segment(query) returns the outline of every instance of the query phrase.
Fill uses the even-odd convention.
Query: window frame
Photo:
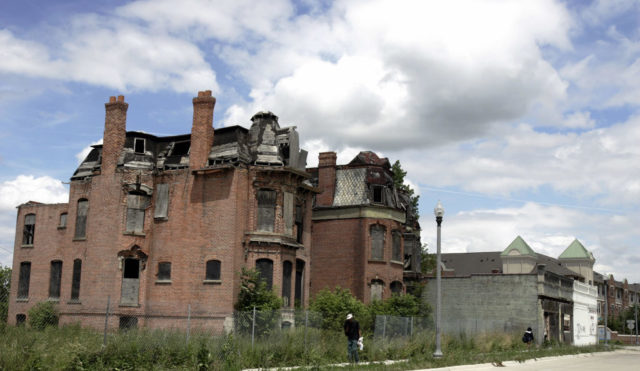
[[[24,261],[20,263],[19,279],[18,282],[17,299],[24,301],[28,300],[29,296],[30,281],[31,263],[30,261]]]
[[[72,279],[71,290],[71,294],[70,298],[71,302],[79,302],[81,283],[82,261],[81,259],[74,259],[73,264]]]
[[[391,260],[395,262],[402,263],[404,264],[403,257],[403,241],[402,234],[397,229],[392,232],[392,253]]]
[[[256,230],[264,232],[275,232],[276,216],[276,212],[278,193],[276,190],[270,189],[259,189],[256,194],[257,205]]]
[[[172,266],[171,262],[165,261],[159,261],[157,267],[156,282],[159,283],[170,283],[172,280],[171,276]]]
[[[208,259],[205,264],[205,276],[204,283],[221,283],[221,261],[217,259]],[[217,278],[215,274],[212,274],[217,272]],[[208,269],[212,266],[212,270]],[[208,273],[213,273],[211,274],[211,275]]]
[[[52,260],[50,263],[50,271],[49,290],[49,294],[48,299],[51,300],[56,301],[60,299],[62,289],[61,285],[62,281],[62,276],[63,262],[60,260]]]
[[[256,269],[260,274],[260,279],[264,280],[266,284],[267,290],[272,290],[273,286],[274,262],[272,259],[266,258],[260,258],[255,260],[255,265]],[[270,272],[263,268],[262,263],[266,263],[265,267],[269,268]],[[268,272],[270,274],[270,278],[269,276]]]
[[[385,247],[386,227],[382,225],[378,224],[372,224],[369,229],[370,237],[370,260],[372,261],[381,262],[385,261]],[[375,233],[380,233],[380,246],[376,246],[377,241],[377,237],[374,233],[375,230]],[[377,251],[379,248],[379,258],[377,252]]]
[[[64,229],[67,227],[68,221],[68,212],[64,212],[59,214],[59,220],[58,229]]]
[[[141,138],[135,137],[134,140],[133,147],[135,155],[136,154],[145,154],[146,148],[146,142],[145,138]],[[142,142],[142,151],[138,151],[138,143],[139,143]]]
[[[85,198],[79,198],[76,204],[76,218],[74,234],[74,240],[82,240],[86,239],[87,234],[87,230],[89,209],[89,200]]]
[[[35,237],[36,217],[36,213],[29,213],[24,216],[23,235],[22,246],[33,246]]]

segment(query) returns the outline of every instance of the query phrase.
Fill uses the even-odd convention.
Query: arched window
[[[375,279],[371,281],[370,293],[371,301],[380,300],[382,300],[383,295],[384,283],[383,281]]]
[[[17,299],[27,299],[29,295],[30,275],[31,262],[20,262],[20,266]]]
[[[283,261],[282,287],[282,291],[283,307],[290,307],[291,297],[291,280],[292,276],[293,264],[289,261]]]
[[[296,259],[296,265],[295,288],[295,296],[294,298],[296,306],[304,307],[304,292],[305,272],[304,274],[305,268],[305,262],[300,259]]]
[[[75,230],[74,238],[80,239],[86,237],[86,229],[88,213],[89,201],[86,199],[80,199],[77,203],[77,210]]]
[[[370,230],[371,246],[371,260],[384,260],[384,243],[385,227],[378,225],[372,225]]]
[[[71,295],[71,300],[77,301],[79,298],[81,278],[82,260],[75,258],[73,266],[72,282]]]
[[[210,260],[206,262],[206,271],[205,280],[208,281],[219,281],[221,278],[221,262],[218,260]]]
[[[127,207],[126,228],[126,232],[139,234],[143,233],[145,214],[145,210],[148,206],[150,197],[144,193],[130,192],[127,196]]]
[[[59,219],[59,223],[58,228],[66,228],[67,222],[67,215],[69,215],[65,212],[63,213],[61,213]]]
[[[274,230],[275,215],[276,199],[276,192],[272,190],[259,190],[257,193],[258,208],[257,227],[258,231],[266,231],[273,232]]]
[[[51,261],[50,272],[49,299],[59,299],[60,295],[60,291],[62,271],[62,261],[58,260],[53,260],[55,261]]]
[[[256,262],[256,268],[260,274],[260,278],[265,281],[268,289],[272,289],[273,279],[273,261],[269,259],[257,259]]]
[[[33,245],[34,238],[35,232],[35,218],[36,218],[35,214],[27,214],[24,219],[23,240],[22,245]]]

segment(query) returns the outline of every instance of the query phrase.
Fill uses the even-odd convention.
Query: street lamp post
[[[444,213],[444,208],[439,200],[434,210],[437,224],[437,250],[436,273],[436,287],[437,291],[436,306],[436,348],[433,354],[433,358],[441,358],[443,355],[441,348],[441,299],[442,301],[441,292],[441,225]]]

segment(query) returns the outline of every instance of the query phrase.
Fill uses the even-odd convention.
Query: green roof
[[[509,256],[511,251],[516,250],[518,251],[520,255],[527,255],[537,257],[537,255],[533,249],[518,235],[511,243],[500,255],[503,256]]]
[[[592,260],[593,256],[576,238],[562,253],[559,257],[559,259],[585,259]]]

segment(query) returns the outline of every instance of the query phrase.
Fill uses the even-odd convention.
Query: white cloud
[[[93,148],[92,146],[94,145],[101,144],[103,143],[103,139],[100,139],[100,140],[93,142],[89,145],[85,147],[78,153],[75,156],[77,160],[77,164],[80,164],[88,155]]]

